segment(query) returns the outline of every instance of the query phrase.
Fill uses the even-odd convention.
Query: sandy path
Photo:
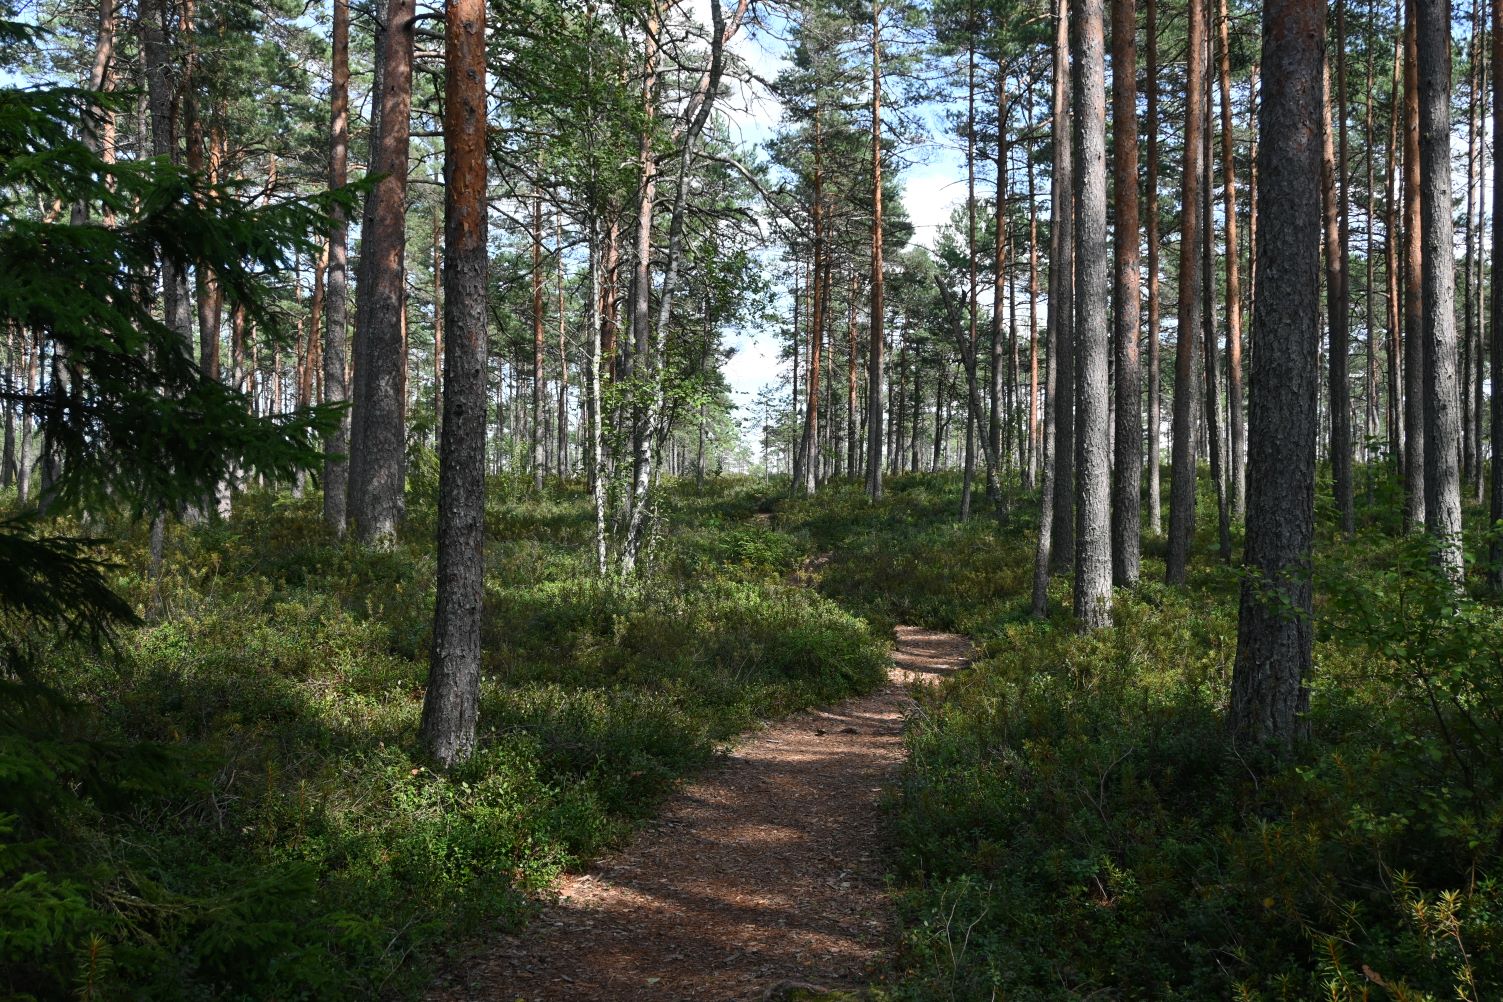
[[[903,759],[902,726],[910,706],[907,683],[942,676],[966,664],[971,646],[960,636],[899,626],[890,683],[881,690],[825,710],[801,713],[759,731],[731,750],[724,764],[677,792],[625,849],[560,882],[560,898],[520,935],[500,937],[434,989],[433,1000],[549,1000],[760,1000],[780,982],[798,982],[832,988],[863,986],[891,957],[893,925],[891,903],[885,891],[879,796]]]

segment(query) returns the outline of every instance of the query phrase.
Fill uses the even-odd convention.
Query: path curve
[[[619,852],[560,882],[558,899],[519,934],[496,938],[461,970],[451,971],[429,998],[445,1001],[536,1002],[610,1000],[760,1000],[786,982],[837,989],[864,986],[890,960],[894,931],[892,905],[885,888],[879,796],[903,760],[902,728],[912,703],[908,683],[941,678],[969,662],[970,642],[956,635],[899,626],[889,683],[877,692],[825,709],[796,714],[752,734],[731,749],[723,764],[685,786],[665,802],[659,816]]]

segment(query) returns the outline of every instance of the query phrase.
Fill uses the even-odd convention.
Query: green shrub
[[[1383,519],[1352,540],[1321,538],[1310,739],[1289,762],[1277,763],[1229,745],[1223,721],[1236,643],[1237,577],[1227,569],[1199,563],[1188,589],[1167,589],[1151,546],[1141,587],[1116,593],[1115,628],[1090,637],[1075,634],[1064,611],[1046,624],[1022,616],[1026,590],[1010,605],[981,590],[972,601],[922,577],[921,564],[901,572],[924,593],[904,600],[944,621],[979,625],[987,657],[926,700],[909,737],[911,756],[894,808],[906,936],[896,996],[909,998],[1428,999],[1490,997],[1503,987],[1503,903],[1499,882],[1503,827],[1503,665],[1503,611],[1489,602],[1458,598],[1437,578],[1424,541],[1395,536]],[[858,603],[890,603],[869,567],[888,542],[875,526],[865,567],[845,576]],[[899,522],[892,550],[938,552],[925,538],[962,530],[935,525],[918,531]],[[999,579],[1022,584],[1032,548],[1007,546]],[[1203,518],[1198,553],[1214,554],[1214,514]],[[950,563],[963,569],[977,558],[958,552]]]
[[[415,751],[432,611],[431,483],[415,469],[404,536],[391,551],[373,552],[331,539],[321,527],[318,496],[242,495],[231,520],[170,529],[163,574],[146,578],[146,526],[110,525],[120,539],[115,584],[150,620],[122,634],[112,657],[53,643],[35,651],[36,698],[23,707],[0,691],[0,995],[178,998],[371,997],[419,990],[427,961],[483,923],[517,925],[532,912],[531,892],[616,842],[682,778],[713,760],[721,744],[762,717],[850,695],[883,679],[884,649],[863,622],[783,580],[802,543],[747,520],[762,500],[755,485],[726,478],[701,491],[673,488],[655,572],[630,585],[593,576],[589,500],[578,488],[552,488],[540,499],[511,478],[496,478],[489,501],[481,751],[450,775],[432,773]]]

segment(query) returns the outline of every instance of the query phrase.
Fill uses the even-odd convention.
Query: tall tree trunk
[[[1045,381],[1046,407],[1044,411],[1043,433],[1040,443],[1041,461],[1040,517],[1037,538],[1031,604],[1032,616],[1043,619],[1048,613],[1048,586],[1051,566],[1053,562],[1051,552],[1053,539],[1049,528],[1054,519],[1055,492],[1055,430],[1056,412],[1054,404],[1058,379],[1057,352],[1051,344],[1047,357]],[[1052,306],[1046,336],[1050,336],[1057,330]],[[1051,251],[1058,248],[1058,235],[1051,235]],[[1051,288],[1054,277],[1051,266]]]
[[[1076,273],[1075,324],[1078,418],[1078,439],[1074,608],[1079,628],[1089,632],[1112,624],[1111,455],[1108,382],[1110,355],[1108,327],[1109,282],[1107,232],[1104,9],[1102,0],[1072,0],[1072,40],[1074,52],[1074,133]]]
[[[805,419],[795,476],[795,489],[812,495],[816,489],[817,445],[819,426],[820,386],[820,364],[824,322],[823,278],[827,253],[823,216],[823,150],[819,102],[817,96],[813,112],[813,167],[810,215],[813,234],[813,262],[811,271],[809,343]]]
[[[1487,192],[1482,183],[1485,151],[1481,124],[1493,110],[1488,107],[1488,95],[1486,88],[1488,52],[1483,42],[1488,30],[1488,10],[1479,5],[1476,27],[1478,39],[1477,68],[1474,78],[1474,89],[1477,93],[1479,131],[1476,161],[1478,196],[1476,232],[1476,249],[1473,256],[1472,301],[1470,308],[1475,319],[1472,330],[1471,403],[1471,436],[1473,459],[1468,485],[1480,504],[1484,499],[1483,411],[1484,407],[1483,364],[1485,334],[1484,309],[1484,267],[1482,245],[1484,240]]]
[[[1188,5],[1185,149],[1182,179],[1179,293],[1171,471],[1171,507],[1165,579],[1171,584],[1184,584],[1195,527],[1196,472],[1196,429],[1200,379],[1196,364],[1196,333],[1201,327],[1201,192],[1205,90],[1205,30],[1203,5],[1195,0]]]
[[[1230,77],[1230,23],[1227,0],[1218,0],[1217,12],[1219,49],[1218,58],[1225,236],[1228,396],[1228,412],[1230,445],[1227,463],[1230,475],[1229,495],[1232,518],[1242,518],[1245,506],[1245,444],[1242,367],[1242,293],[1238,228],[1232,104]]]
[[[32,404],[23,401],[20,411],[16,485],[18,501],[23,504],[30,500],[33,461],[32,444],[33,437]],[[24,358],[23,364],[24,374],[22,384],[26,401],[31,400],[37,389],[38,359],[42,342],[40,336],[28,337],[26,331],[18,331]]]
[[[1138,145],[1136,114],[1136,0],[1112,0],[1113,157],[1116,222],[1114,234],[1115,268],[1114,298],[1115,427],[1111,522],[1113,579],[1117,585],[1135,586],[1139,579],[1142,469],[1141,376],[1138,347],[1140,294],[1139,260]]]
[[[171,74],[178,61],[168,40],[168,26],[172,21],[169,0],[157,0],[152,9],[140,11],[144,53],[147,64],[147,97],[150,116],[152,156],[165,159],[175,164],[181,160],[175,116],[177,88]],[[191,347],[192,335],[191,305],[184,268],[174,262],[164,261],[162,267],[162,289],[165,321]]]
[[[872,62],[871,131],[873,194],[872,199],[870,327],[868,357],[868,395],[866,493],[872,502],[880,500],[883,492],[882,476],[884,407],[882,374],[883,366],[885,311],[885,283],[883,253],[882,145],[881,0],[874,0],[872,7]]]
[[[1404,235],[1405,239],[1403,353],[1405,411],[1404,416],[1405,453],[1404,458],[1405,524],[1411,528],[1427,525],[1425,480],[1428,452],[1425,406],[1423,270],[1422,254],[1420,121],[1417,65],[1415,0],[1404,0],[1407,17],[1404,39],[1405,61],[1404,98]]]
[[[1241,592],[1237,654],[1233,672],[1229,724],[1235,742],[1290,744],[1302,733],[1308,698],[1305,682],[1312,660],[1310,557],[1313,538],[1319,297],[1321,98],[1326,7],[1318,0],[1267,0],[1263,15],[1264,80],[1260,126],[1259,212],[1263,214],[1256,269],[1260,285],[1279,291],[1262,297],[1254,314],[1250,410],[1246,571]]]
[[[917,349],[914,349],[913,370],[910,395],[910,408],[911,428],[909,438],[908,472],[915,473],[919,471],[920,428],[923,409],[923,402],[921,393],[923,360]],[[904,317],[905,340],[908,321],[906,310]]]
[[[678,269],[682,254],[689,179],[697,140],[710,115],[720,87],[725,46],[739,28],[747,10],[747,1],[739,2],[731,22],[725,21],[719,0],[709,0],[712,23],[710,58],[686,106],[683,125],[674,136],[680,141],[678,180],[670,221],[655,329],[646,325],[650,269],[638,264],[643,287],[638,293],[637,316],[644,325],[638,327],[636,347],[646,363],[647,400],[634,431],[634,478],[621,561],[624,574],[634,571],[644,543],[650,489],[655,480],[654,457],[671,428],[671,422],[659,427],[663,401],[663,375],[666,365],[666,339],[671,323]],[[650,252],[650,219],[649,215],[646,248]],[[826,264],[825,287],[830,283]]]
[[[1160,296],[1158,183],[1159,177],[1159,136],[1157,37],[1157,0],[1145,0],[1146,64],[1145,68],[1147,153],[1145,186],[1148,300],[1147,313],[1148,451],[1147,464],[1148,526],[1150,533],[1156,536],[1162,532],[1161,491],[1161,458],[1160,443],[1162,412],[1161,387],[1160,330],[1161,303]]]
[[[1203,239],[1202,247],[1202,314],[1204,381],[1204,412],[1210,471],[1217,508],[1218,550],[1221,560],[1229,564],[1232,560],[1224,444],[1221,427],[1218,346],[1215,299],[1214,224],[1214,131],[1211,92],[1211,37],[1206,31],[1206,72],[1202,154],[1203,176],[1201,207]],[[1206,16],[1210,18],[1210,4],[1208,0]]]
[[[1254,62],[1250,71],[1248,109],[1249,157],[1248,210],[1248,247],[1247,315],[1251,316],[1256,307],[1258,287],[1257,260],[1258,234],[1258,139],[1257,110],[1260,75],[1259,63]],[[1243,459],[1245,468],[1245,448]]]
[[[1385,269],[1387,296],[1388,339],[1386,344],[1388,400],[1387,414],[1389,444],[1395,471],[1404,472],[1407,453],[1404,396],[1401,370],[1404,364],[1403,329],[1401,304],[1399,226],[1401,196],[1399,126],[1404,91],[1403,30],[1401,25],[1395,37],[1389,113],[1389,133],[1385,163]],[[1395,16],[1402,20],[1402,0],[1398,0],[1400,12]]]
[[[542,196],[540,190],[535,190],[532,201],[531,316],[533,338],[530,449],[534,491],[541,494],[546,470],[544,427],[544,354],[545,346],[544,323],[544,281],[542,265]]]
[[[1480,239],[1480,223],[1473,229],[1480,181],[1480,156],[1478,146],[1480,127],[1478,120],[1481,81],[1480,68],[1482,55],[1481,34],[1481,0],[1473,0],[1468,58],[1467,138],[1465,180],[1465,206],[1463,222],[1463,260],[1460,289],[1463,322],[1460,345],[1461,474],[1463,484],[1471,483],[1479,449],[1473,435],[1474,424],[1470,389],[1474,368],[1480,368],[1474,347],[1475,324],[1473,308],[1473,264],[1478,252],[1474,251],[1474,235]]]
[[[347,368],[347,223],[342,210],[334,210],[329,239],[329,266],[327,276],[325,341],[323,351],[323,402],[338,406],[348,401]],[[349,0],[333,0],[330,187],[338,190],[347,184],[349,141]],[[348,458],[350,415],[342,410],[324,444],[323,489],[323,515],[325,524],[337,534],[344,534],[347,517]]]
[[[433,373],[433,382],[435,437],[441,439],[443,407],[443,367],[445,322],[444,313],[444,295],[442,275],[443,246],[441,242],[441,226],[439,218],[435,214],[433,227],[432,254],[432,264],[434,280]]]
[[[367,221],[362,228],[348,504],[350,524],[360,542],[385,544],[393,540],[403,511],[405,434],[404,330],[405,230],[415,12],[414,0],[389,0],[380,54],[379,127],[375,136],[369,174],[383,176],[368,194]]]
[[[1028,187],[1029,211],[1029,301],[1030,369],[1028,415],[1028,459],[1025,465],[1026,487],[1032,489],[1039,472],[1042,451],[1039,422],[1040,395],[1039,368],[1040,353],[1038,317],[1039,285],[1038,246],[1038,211],[1033,158],[1028,155],[1026,164]]]
[[[977,340],[977,316],[978,308],[975,160],[975,115],[976,71],[975,36],[977,27],[973,0],[967,0],[967,104],[966,137],[967,197],[968,323],[969,349],[974,359]],[[968,519],[972,503],[977,429],[977,415],[968,407],[966,417],[960,519]]]
[[[1489,370],[1491,387],[1490,408],[1490,435],[1493,455],[1490,465],[1490,489],[1489,518],[1494,525],[1503,518],[1503,457],[1498,454],[1503,445],[1503,353],[1498,342],[1499,332],[1503,330],[1503,285],[1495,276],[1490,292],[1490,311],[1493,339]],[[1503,171],[1498,170],[1497,151],[1503,150],[1503,61],[1503,0],[1491,0],[1493,31],[1491,39],[1491,81],[1493,104],[1492,128],[1495,157],[1492,174],[1492,262],[1503,262]],[[1494,591],[1503,591],[1503,540],[1495,536],[1490,545],[1489,562],[1489,579]]]
[[[433,759],[446,768],[469,757],[475,746],[479,699],[484,562],[487,250],[485,0],[448,0],[446,15],[445,168],[446,325],[450,335],[444,358],[445,410],[440,450],[438,554],[434,635],[421,724],[423,743]]]
[[[15,409],[12,399],[17,390],[15,377],[17,365],[16,346],[18,327],[13,324],[7,324],[4,329],[5,339],[4,399],[0,401],[0,406],[4,412],[3,449],[0,453],[0,488],[9,488],[15,482],[15,452],[16,442]]]
[[[652,338],[650,327],[651,279],[651,255],[658,172],[657,158],[653,149],[656,129],[656,108],[661,19],[659,0],[652,0],[646,12],[644,46],[644,73],[641,94],[642,125],[638,159],[639,181],[637,195],[636,243],[631,284],[631,348],[626,356],[623,376],[639,380],[652,374],[648,372],[637,375],[636,368],[650,365]],[[648,480],[652,429],[648,407],[638,386],[632,388],[631,417],[632,485]],[[622,573],[634,572],[635,552],[626,547],[622,554]],[[635,511],[632,507],[634,493],[625,515],[629,527]]]
[[[1421,210],[1424,321],[1425,461],[1425,526],[1437,544],[1442,567],[1459,585],[1462,575],[1460,484],[1458,461],[1460,442],[1460,404],[1457,381],[1457,351],[1450,146],[1451,49],[1449,0],[1415,0],[1420,129]]]
[[[556,428],[557,473],[561,481],[567,478],[569,472],[568,457],[568,398],[569,376],[567,352],[565,280],[561,223],[556,215],[555,220],[555,240],[557,260],[556,276],[557,284],[557,316],[560,377],[557,405]]]
[[[1376,57],[1376,1],[1370,0],[1368,25],[1366,35],[1367,57],[1364,61],[1365,85],[1364,116],[1364,132],[1367,199],[1365,211],[1364,270],[1365,377],[1364,382],[1364,430],[1362,456],[1368,467],[1366,472],[1367,500],[1370,507],[1374,499],[1374,484],[1371,449],[1378,433],[1378,407],[1376,336],[1374,309],[1376,202],[1375,65]]]
[[[988,494],[997,505],[999,512],[1005,512],[1006,477],[1011,464],[1004,449],[1004,423],[1009,420],[1003,391],[1004,337],[1003,305],[1007,282],[1008,245],[1007,232],[1007,187],[1008,181],[1006,125],[1007,113],[1005,60],[999,57],[996,84],[997,144],[994,213],[995,237],[993,264],[993,308],[989,376],[988,451],[994,460],[988,469]]]
[[[1054,230],[1060,237],[1050,256],[1049,336],[1051,352],[1057,357],[1055,379],[1049,396],[1055,412],[1053,539],[1051,547],[1052,567],[1057,570],[1069,569],[1074,563],[1074,465],[1075,451],[1073,325],[1074,272],[1072,131],[1070,98],[1069,0],[1057,0],[1058,18],[1054,51],[1054,175],[1051,196]]]
[[[852,269],[849,279],[847,341],[847,380],[845,446],[846,455],[845,476],[854,481],[861,470],[857,405],[858,377],[858,354],[855,313],[855,305],[859,289],[856,271]]]
[[[1333,487],[1342,533],[1353,532],[1353,489],[1351,472],[1350,406],[1348,378],[1349,324],[1347,285],[1347,247],[1345,222],[1345,159],[1338,162],[1331,121],[1333,112],[1345,120],[1344,104],[1332,107],[1329,67],[1322,74],[1322,195],[1324,220],[1328,341],[1327,349],[1330,426],[1329,451],[1332,470]],[[1345,0],[1337,0],[1336,24],[1338,53],[1343,40]],[[1337,182],[1338,171],[1342,179],[1339,188]]]
[[[589,342],[586,379],[586,422],[588,478],[594,516],[596,572],[603,578],[608,570],[606,515],[606,491],[608,475],[604,455],[603,410],[604,370],[609,364],[604,352],[603,339],[604,324],[602,266],[600,247],[600,231],[598,218],[591,218],[589,236],[589,271],[590,277]],[[590,68],[593,75],[593,54],[590,55]]]

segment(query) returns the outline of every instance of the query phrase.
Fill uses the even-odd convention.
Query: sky
[[[962,154],[938,137],[904,150],[905,157],[912,161],[899,177],[906,212],[915,226],[914,242],[930,247],[953,208],[964,200],[964,171]],[[731,332],[728,341],[736,351],[724,371],[743,418],[750,414],[752,402],[760,388],[779,379],[779,349],[776,333],[770,330],[744,329]],[[731,83],[731,92],[717,104],[717,110],[727,123],[732,137],[740,141],[747,150],[756,151],[776,134],[783,112],[780,100],[758,83],[736,80]],[[788,63],[783,57],[784,43],[769,33],[741,31],[728,46],[762,80],[773,80]],[[695,17],[701,23],[710,23],[708,0],[692,0]]]

